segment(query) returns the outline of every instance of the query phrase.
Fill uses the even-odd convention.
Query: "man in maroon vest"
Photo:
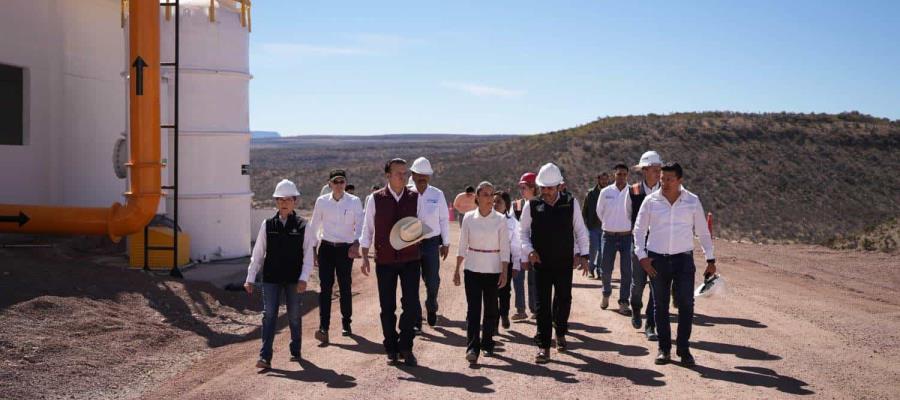
[[[389,364],[396,365],[401,357],[407,366],[417,366],[417,361],[412,352],[414,328],[419,312],[420,251],[418,243],[397,250],[391,243],[390,236],[392,228],[401,218],[418,216],[418,194],[406,188],[408,168],[405,160],[397,158],[387,162],[384,169],[388,183],[386,187],[372,193],[366,204],[364,223],[359,241],[363,259],[362,273],[368,277],[370,271],[369,250],[374,244],[375,254],[376,273],[381,311],[380,317],[384,336],[384,344]],[[399,323],[399,335],[396,329],[397,324],[395,312],[398,278],[400,283],[402,312]]]

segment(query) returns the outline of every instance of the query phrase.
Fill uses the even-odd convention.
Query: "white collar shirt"
[[[360,236],[364,217],[361,200],[356,196],[348,193],[343,194],[340,199],[335,200],[332,192],[317,198],[315,204],[309,227],[313,231],[317,242],[323,240],[335,243],[353,243]]]
[[[629,189],[629,185],[626,185],[620,190],[614,183],[601,190],[598,199],[596,207],[596,212],[598,217],[602,222],[603,231],[614,232],[629,232],[632,230],[631,217],[631,206]]]
[[[484,273],[501,273],[501,262],[508,262],[510,258],[510,241],[507,222],[505,217],[493,210],[486,216],[481,215],[480,211],[476,209],[465,214],[462,222],[457,256],[464,257],[464,269],[475,272]]]
[[[415,186],[409,189],[419,194],[418,200],[420,209],[419,218],[431,229],[431,233],[425,237],[426,239],[435,237],[441,235],[443,245],[449,245],[449,209],[443,192],[439,189],[433,186],[428,185],[423,193],[419,193]]]
[[[635,253],[638,259],[648,258],[648,251],[660,254],[669,255],[678,254],[692,251],[694,247],[694,234],[698,237],[702,249],[707,260],[714,259],[714,247],[707,224],[703,208],[698,196],[682,188],[679,197],[674,203],[670,203],[663,195],[660,189],[647,196],[643,202],[637,216],[633,233],[635,237],[644,237],[648,234],[646,244],[642,241],[635,241]]]

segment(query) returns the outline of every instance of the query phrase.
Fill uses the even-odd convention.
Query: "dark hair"
[[[355,185],[351,184],[347,184],[345,187],[346,192],[347,191],[350,191],[355,190]]]
[[[381,185],[377,184],[376,184],[374,185],[373,185],[371,189],[372,191],[376,191],[380,189],[381,189]]]
[[[475,188],[472,186],[470,185],[466,187],[465,190],[466,193],[473,193],[475,192]]]
[[[616,170],[623,169],[627,171],[629,167],[622,163],[617,163],[613,168],[613,170]]]
[[[507,215],[511,210],[512,202],[510,194],[505,191],[501,190],[496,192],[492,195],[496,196],[500,196],[505,205]]]
[[[674,172],[677,178],[681,179],[683,176],[683,169],[681,165],[676,162],[674,163],[668,163],[664,164],[661,168],[661,171],[664,172],[668,171],[670,172]]]
[[[405,160],[401,158],[395,158],[390,160],[385,164],[384,169],[384,173],[386,173],[387,174],[391,172],[391,167],[396,164],[401,165],[405,165],[407,164],[406,160]]]

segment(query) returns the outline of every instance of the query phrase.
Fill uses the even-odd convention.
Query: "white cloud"
[[[470,83],[450,82],[442,82],[441,86],[452,89],[462,91],[466,93],[481,97],[499,97],[510,98],[521,97],[527,93],[523,90],[516,90]]]

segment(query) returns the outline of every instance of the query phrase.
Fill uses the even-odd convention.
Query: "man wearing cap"
[[[414,185],[411,190],[419,195],[419,218],[429,227],[432,232],[424,238],[420,245],[421,259],[421,271],[422,279],[426,287],[425,311],[427,312],[427,324],[433,328],[437,323],[438,297],[440,282],[440,260],[448,257],[450,244],[449,235],[449,221],[448,208],[444,194],[441,190],[429,184],[431,177],[434,173],[429,160],[424,157],[420,157],[415,160],[410,168]],[[422,320],[421,310],[417,317],[416,330],[421,332]]]
[[[688,348],[692,329],[695,264],[693,259],[694,235],[698,237],[707,262],[704,277],[712,276],[716,271],[713,243],[708,228],[702,205],[698,197],[682,187],[683,169],[678,163],[662,165],[661,189],[647,196],[640,207],[634,229],[634,236],[638,238],[647,237],[646,243],[639,239],[635,246],[635,252],[641,266],[650,278],[655,306],[654,315],[658,333],[658,354],[654,363],[663,364],[670,362],[671,338],[669,318],[669,300],[670,290],[674,284],[678,309],[677,354],[685,366],[695,366],[695,361]]]
[[[596,214],[603,223],[603,232],[601,238],[600,266],[603,282],[601,308],[607,309],[612,291],[611,279],[617,252],[619,254],[620,276],[620,291],[618,300],[619,312],[624,315],[631,315],[629,305],[631,282],[631,268],[633,240],[629,198],[629,189],[627,184],[628,168],[625,164],[618,164],[613,167],[614,175],[614,183],[601,190],[596,207]]]
[[[631,185],[629,197],[632,227],[636,221],[638,212],[646,197],[660,188],[659,180],[662,162],[658,153],[654,151],[647,151],[641,157],[635,168],[641,170],[643,178],[641,182]],[[641,267],[636,255],[632,254],[632,281],[630,299],[632,310],[632,324],[635,329],[640,329],[642,321],[641,314],[644,289],[649,279],[645,271]],[[653,341],[657,340],[654,316],[654,305],[652,284],[646,310],[646,323],[644,329],[645,334],[648,340]],[[639,238],[635,236],[634,241],[646,243],[646,237]]]
[[[599,266],[597,261],[601,246],[602,224],[595,211],[600,192],[604,188],[609,184],[609,175],[606,171],[597,175],[596,185],[588,191],[583,205],[582,214],[589,232],[590,240],[589,263],[589,277],[600,279],[600,275]]]
[[[572,195],[560,192],[560,185],[563,181],[559,168],[551,162],[542,166],[536,178],[536,184],[540,187],[541,195],[527,203],[522,212],[520,231],[523,253],[527,254],[532,269],[536,273],[535,277],[537,292],[537,341],[539,351],[535,359],[537,363],[549,363],[552,327],[555,322],[558,351],[567,350],[566,334],[571,306],[571,295],[573,272],[573,267],[580,269],[587,275],[587,257],[589,250],[589,240],[578,202]]]
[[[277,184],[274,194],[278,211],[274,216],[265,220],[262,224],[252,251],[248,272],[244,287],[248,294],[253,293],[257,276],[261,268],[263,277],[261,285],[263,298],[262,345],[256,367],[263,369],[271,368],[274,339],[280,299],[285,296],[291,339],[289,347],[291,361],[299,361],[301,341],[300,294],[305,291],[311,270],[313,266],[314,242],[307,227],[306,221],[294,212],[300,194],[293,182],[285,179]]]
[[[329,343],[329,332],[331,313],[332,293],[336,275],[340,293],[340,307],[342,318],[342,336],[352,335],[351,323],[352,305],[351,276],[353,260],[357,247],[363,220],[362,204],[358,197],[345,192],[345,186],[347,181],[346,172],[340,168],[330,171],[328,183],[331,192],[317,198],[309,225],[312,236],[317,243],[319,276],[320,281],[319,306],[320,325],[315,334],[316,339],[325,344]]]
[[[383,343],[388,357],[388,363],[395,366],[401,357],[407,366],[417,366],[417,361],[412,351],[415,325],[419,311],[420,252],[419,243],[429,232],[428,227],[416,218],[419,212],[418,194],[405,186],[407,179],[407,162],[396,157],[385,164],[384,171],[387,182],[386,187],[374,192],[366,205],[362,233],[359,240],[363,258],[362,273],[368,277],[370,271],[369,250],[373,245],[376,251],[375,265],[381,311],[380,317],[384,339]],[[396,301],[398,279],[400,283],[402,312],[397,333]]]

